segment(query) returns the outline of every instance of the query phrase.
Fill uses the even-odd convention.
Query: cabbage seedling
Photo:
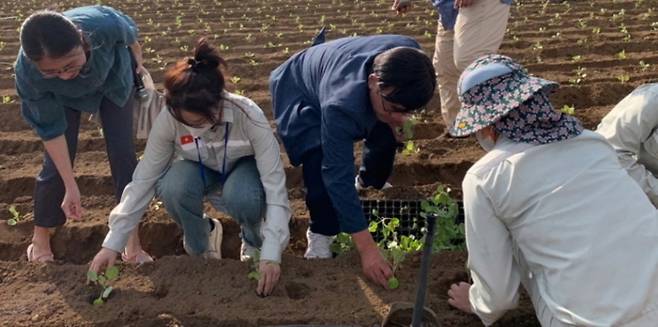
[[[10,226],[14,226],[18,224],[22,220],[26,219],[27,215],[21,215],[14,205],[11,205],[8,209],[8,210],[12,216],[13,217],[7,220],[7,224]]]
[[[260,279],[259,265],[260,259],[260,251],[256,250],[255,254],[253,255],[249,261],[249,267],[250,269],[248,274],[247,275],[248,279],[252,279],[256,281]]]
[[[101,273],[97,273],[91,270],[87,272],[87,279],[93,283],[99,285],[102,289],[98,297],[93,302],[94,305],[100,305],[104,303],[109,297],[113,290],[112,286],[109,285],[109,282],[118,278],[119,276],[119,271],[118,267],[114,266],[109,266],[105,271]]]

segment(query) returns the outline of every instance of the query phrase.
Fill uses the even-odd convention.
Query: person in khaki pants
[[[439,21],[433,58],[433,63],[437,76],[438,88],[441,101],[441,114],[447,127],[451,126],[460,108],[460,104],[457,94],[457,82],[462,71],[472,62],[483,55],[496,53],[501,45],[506,28],[512,0],[432,0],[433,4],[439,13]],[[405,13],[411,6],[411,0],[395,0],[392,7],[397,13]]]

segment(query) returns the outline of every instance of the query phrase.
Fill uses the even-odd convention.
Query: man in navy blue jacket
[[[307,190],[306,201],[311,217],[306,258],[330,258],[332,254],[329,248],[334,236],[341,231],[350,233],[360,254],[364,273],[372,280],[386,287],[386,281],[392,274],[389,263],[383,258],[367,229],[368,223],[363,214],[354,181],[355,169],[353,143],[365,139],[362,165],[355,182],[360,186],[382,188],[391,174],[398,140],[395,130],[403,125],[410,113],[423,107],[432,97],[436,88],[435,75],[431,60],[421,51],[418,43],[411,38],[398,35],[379,35],[375,36],[344,38],[316,45],[295,54],[271,73],[270,82],[274,113],[280,138],[293,165],[302,165],[304,181]]]

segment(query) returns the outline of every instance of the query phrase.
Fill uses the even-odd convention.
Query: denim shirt
[[[376,124],[377,120],[370,102],[367,80],[374,58],[379,54],[389,49],[400,46],[410,47],[420,49],[419,45],[414,39],[399,35],[377,35],[373,36],[343,38],[316,45],[297,53],[270,74],[270,88],[275,117],[278,127],[278,134],[285,146],[291,162],[294,166],[300,165],[305,152],[321,146],[323,150],[322,175],[327,191],[337,213],[341,231],[352,233],[366,229],[367,225],[354,184],[354,176],[355,168],[353,147],[354,143],[365,138]]]
[[[102,99],[105,97],[117,106],[122,107],[126,104],[134,86],[131,57],[128,46],[136,42],[138,30],[135,23],[131,18],[112,8],[104,6],[89,6],[72,9],[63,13],[81,29],[90,46],[87,62],[77,77],[71,80],[64,80],[57,78],[44,78],[34,63],[20,49],[15,65],[17,92],[21,99],[21,109],[23,117],[36,131],[43,140],[50,140],[63,134],[67,127],[65,116],[65,108],[92,113],[99,109]]]
[[[438,12],[440,17],[440,21],[444,29],[449,30],[455,29],[454,27],[458,13],[458,9],[454,8],[454,0],[430,0]],[[510,5],[513,3],[513,0],[499,0],[503,3]],[[480,0],[483,1],[494,1],[492,0]]]

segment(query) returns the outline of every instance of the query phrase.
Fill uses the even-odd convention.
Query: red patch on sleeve
[[[194,141],[193,137],[190,135],[185,135],[180,138],[180,141],[182,145],[183,145],[191,143]]]

